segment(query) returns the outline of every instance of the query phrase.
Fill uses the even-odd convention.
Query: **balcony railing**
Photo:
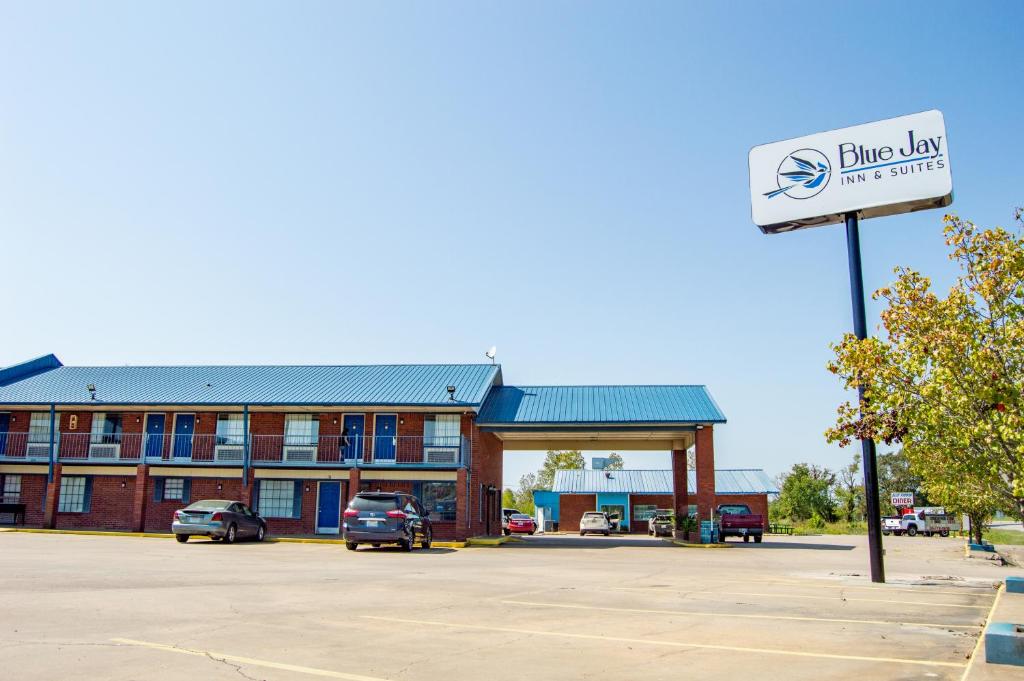
[[[358,464],[463,466],[468,462],[470,441],[462,436],[322,436],[314,439],[280,435],[252,435],[251,440],[251,459],[254,464]]]
[[[250,435],[250,462],[255,465],[391,465],[468,466],[470,452],[470,441],[462,436],[320,436],[315,438],[286,435]],[[98,434],[86,433],[59,433],[55,441],[55,451],[59,462],[127,462],[241,465],[244,459],[244,443],[241,437],[203,434],[156,434],[134,433]],[[0,432],[0,460],[10,462],[47,462],[49,455],[49,436],[20,432]]]

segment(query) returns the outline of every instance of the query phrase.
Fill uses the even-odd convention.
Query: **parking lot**
[[[347,551],[341,545],[280,543],[223,545],[201,540],[178,546],[173,540],[2,532],[0,536],[0,609],[3,613],[0,664],[4,679],[324,679],[378,680],[667,679],[755,676],[770,679],[960,679],[994,598],[992,582],[1005,576],[997,567],[963,561],[961,544],[955,540],[886,537],[889,585],[872,585],[866,578],[866,549],[863,537],[793,537],[722,549],[684,548],[645,538],[533,537],[497,548],[437,549],[407,553],[390,549]]]

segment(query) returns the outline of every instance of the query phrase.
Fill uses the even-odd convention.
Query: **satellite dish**
[[[492,346],[485,354],[487,358],[491,359],[493,365],[495,359],[496,353],[496,346]]]

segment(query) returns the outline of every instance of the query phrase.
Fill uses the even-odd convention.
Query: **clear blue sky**
[[[496,343],[507,383],[705,383],[730,419],[715,435],[718,466],[761,466],[774,475],[799,460],[841,466],[852,453],[827,446],[821,437],[844,393],[824,368],[831,342],[852,327],[844,234],[837,226],[766,238],[750,222],[745,156],[755,144],[932,108],[945,112],[955,190],[954,210],[983,224],[1010,224],[1013,206],[1024,203],[1020,34],[1024,13],[1018,3],[834,3],[785,9],[751,3],[305,3],[282,5],[235,3],[116,4],[4,3],[0,10],[0,225],[4,299],[0,366],[52,351],[68,364],[470,362]],[[953,274],[940,237],[940,210],[866,222],[862,230],[866,287],[887,283],[896,264],[918,267],[945,287]],[[507,455],[506,483],[539,464],[537,455]],[[664,467],[667,456],[626,455],[630,467]]]

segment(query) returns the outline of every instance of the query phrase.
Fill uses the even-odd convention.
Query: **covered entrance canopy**
[[[597,450],[656,450],[672,452],[674,506],[677,513],[685,513],[689,502],[687,492],[687,449],[695,447],[696,491],[700,518],[708,518],[715,495],[713,426],[727,421],[704,385],[622,385],[618,386],[495,386],[488,395],[477,418],[477,426],[501,439],[505,450],[545,450],[558,449]]]

